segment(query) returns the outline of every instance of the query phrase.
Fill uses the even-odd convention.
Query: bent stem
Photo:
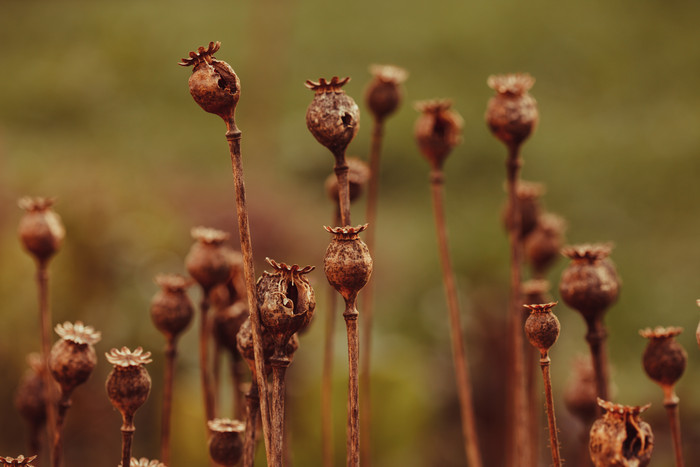
[[[343,315],[346,323],[348,343],[349,375],[348,392],[347,449],[346,463],[347,467],[359,467],[360,463],[360,456],[359,452],[360,444],[359,401],[359,376],[358,372],[359,354],[359,340],[358,321],[359,313],[356,307],[356,296],[351,299],[346,301],[346,307]]]
[[[273,465],[283,465],[284,457],[284,436],[285,432],[284,428],[285,414],[285,381],[286,371],[290,363],[290,359],[281,354],[277,353],[271,359],[273,385],[271,418],[272,432],[271,446]]]
[[[41,334],[41,351],[44,370],[42,375],[45,389],[47,424],[47,432],[48,440],[54,440],[56,435],[57,409],[55,402],[56,400],[56,394],[54,382],[49,369],[48,361],[50,353],[51,343],[50,336],[52,323],[49,299],[49,286],[48,288],[49,277],[48,264],[44,261],[38,261],[36,278],[38,290],[39,315]],[[50,460],[52,466],[57,466],[56,460],[52,458],[52,450],[50,450]]]
[[[585,337],[589,345],[592,357],[593,365],[596,381],[596,388],[597,396],[605,400],[609,400],[608,389],[608,367],[606,345],[607,332],[602,322],[598,317],[591,320],[587,320],[588,331]]]
[[[550,370],[550,365],[551,361],[547,351],[541,352],[540,365],[542,372],[544,384],[546,404],[550,442],[550,446],[552,454],[553,465],[556,467],[561,467],[561,461],[559,449],[558,433],[554,409]]]
[[[252,247],[248,217],[240,147],[241,133],[237,127],[233,116],[226,122],[227,126],[226,137],[228,141],[231,158],[236,200],[241,250],[244,260],[244,272],[253,340],[255,369],[259,394],[261,414],[267,460],[271,467],[281,467],[271,464],[269,440],[270,426],[267,387],[265,379],[260,317],[258,308]]]
[[[681,440],[680,421],[678,406],[679,402],[679,399],[675,393],[673,386],[664,386],[663,389],[665,394],[664,403],[664,407],[666,408],[670,426],[673,442],[675,458],[675,467],[683,467],[684,463]]]
[[[441,170],[433,169],[430,179],[434,212],[443,279],[448,307],[450,324],[450,334],[457,387],[459,397],[464,447],[468,464],[472,467],[480,467],[482,463],[478,442],[472,398],[472,390],[468,367],[468,363],[461,332],[460,314],[454,275],[449,255],[449,251],[444,210],[443,193],[444,176]]]
[[[164,384],[163,399],[161,419],[161,453],[160,458],[165,465],[170,465],[170,441],[171,423],[172,401],[174,374],[175,361],[177,353],[176,346],[176,339],[173,337],[168,337],[165,353],[166,360],[164,374]]]
[[[210,334],[209,330],[208,315],[210,304],[207,290],[203,290],[203,294],[200,306],[200,328],[199,343],[200,375],[204,402],[205,416],[205,428],[209,434],[208,421],[215,419],[213,389],[211,384],[211,380],[209,364],[209,338]]]
[[[246,414],[246,420],[242,467],[253,467],[254,464],[256,441],[257,421],[260,414],[259,407],[259,396],[255,374],[253,376],[249,391],[246,395],[246,403],[247,407]]]

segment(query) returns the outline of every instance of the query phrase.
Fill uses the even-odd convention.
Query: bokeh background
[[[371,124],[362,98],[370,63],[393,63],[409,69],[403,108],[387,122],[375,259],[376,303],[373,366],[373,433],[375,466],[464,466],[447,324],[428,187],[428,166],[416,150],[412,134],[415,100],[449,96],[465,120],[464,140],[446,163],[447,213],[486,465],[502,465],[504,446],[503,320],[507,303],[508,247],[501,221],[505,150],[487,131],[482,115],[492,91],[485,84],[489,74],[526,70],[538,79],[532,91],[540,106],[541,124],[524,149],[523,178],[546,183],[545,207],[567,218],[569,242],[613,241],[613,257],[624,283],[620,299],[607,316],[616,400],[629,405],[653,404],[645,416],[657,435],[653,466],[673,464],[661,390],[644,376],[640,361],[645,342],[636,332],[646,326],[677,325],[686,329],[679,339],[689,353],[689,367],[678,387],[687,464],[700,463],[700,356],[693,334],[699,315],[700,225],[700,131],[700,3],[689,1],[602,1],[552,3],[543,0],[478,2],[453,0],[324,2],[304,0],[211,1],[204,3],[179,1],[2,1],[0,6],[0,45],[3,64],[0,92],[0,367],[0,455],[15,456],[25,452],[26,428],[13,406],[13,392],[26,367],[25,355],[39,348],[33,261],[19,247],[15,229],[21,214],[15,203],[22,194],[54,196],[68,232],[64,248],[51,265],[54,322],[81,320],[103,332],[98,355],[114,347],[141,345],[154,353],[152,397],[136,416],[135,456],[157,457],[164,340],[150,324],[148,309],[157,272],[182,272],[192,226],[207,225],[236,233],[235,205],[223,122],[199,109],[187,92],[188,70],[176,65],[187,52],[216,39],[223,43],[217,57],[230,62],[241,78],[243,90],[238,108],[257,272],[263,271],[263,257],[320,266],[329,238],[321,227],[331,222],[332,209],[321,184],[331,170],[333,158],[307,131],[303,115],[313,95],[302,85],[306,79],[352,76],[345,90],[356,99],[365,115],[349,153],[366,158]],[[288,418],[293,465],[320,466],[320,377],[327,285],[321,269],[310,274],[318,296],[317,316],[288,374]],[[114,466],[119,462],[121,419],[105,397],[104,381],[111,367],[103,357],[88,384],[76,390],[66,424],[66,465]],[[175,398],[173,467],[207,465],[194,327],[182,339]],[[557,309],[563,332],[551,355],[564,458],[576,466],[576,442],[582,429],[560,402],[575,354],[587,352],[582,319],[562,304]],[[343,464],[346,381],[345,331],[339,318],[335,354],[335,430],[337,462]],[[550,275],[555,287],[565,262],[561,260]],[[364,199],[354,209],[354,220],[364,219]],[[550,465],[544,440],[542,465]]]

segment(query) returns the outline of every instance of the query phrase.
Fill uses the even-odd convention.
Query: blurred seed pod
[[[194,307],[186,292],[188,287],[193,283],[189,279],[177,274],[157,275],[154,281],[162,288],[154,296],[151,301],[150,310],[152,320],[156,328],[165,335],[168,340],[173,340],[188,327],[192,319],[194,312]]]
[[[370,68],[373,78],[370,82],[365,92],[365,100],[368,107],[376,120],[381,121],[396,111],[402,100],[403,91],[401,85],[408,78],[408,72],[402,68],[391,65],[372,65]]]
[[[335,75],[329,82],[322,78],[317,82],[306,80],[306,86],[315,92],[314,98],[307,109],[306,118],[307,127],[317,141],[327,148],[337,157],[344,154],[347,147],[359,130],[359,109],[355,101],[341,88],[351,79],[348,77],[341,80]]]
[[[687,364],[687,353],[680,344],[674,339],[682,332],[682,328],[676,327],[657,327],[653,329],[649,328],[638,331],[642,337],[649,339],[643,355],[643,366],[649,378],[665,388],[671,389],[683,375]]]
[[[242,457],[243,451],[243,434],[245,430],[245,424],[239,421],[227,419],[216,419],[208,421],[208,425],[211,432],[209,440],[209,453],[212,460],[218,464],[232,467],[236,465]]]
[[[441,170],[447,157],[451,152],[462,140],[461,133],[463,125],[463,120],[461,116],[451,109],[452,104],[451,100],[430,100],[415,103],[415,108],[421,113],[416,121],[414,128],[414,135],[420,151],[429,162],[433,170]]]
[[[568,410],[582,422],[585,426],[589,426],[597,416],[597,391],[595,373],[590,355],[578,355],[574,361],[573,368],[570,379],[566,387],[564,394],[564,402]]]
[[[350,157],[346,159],[349,169],[348,173],[349,191],[350,202],[353,202],[361,196],[366,186],[370,176],[370,167],[363,161],[354,157]],[[339,195],[337,177],[333,172],[326,179],[324,185],[327,194],[330,200],[337,204],[339,201]]]
[[[237,336],[244,322],[248,319],[249,313],[247,303],[239,301],[225,308],[218,309],[214,315],[213,324],[213,333],[217,343],[233,353],[238,352],[237,347]]]
[[[564,235],[566,228],[566,223],[563,218],[555,214],[545,212],[538,216],[535,228],[532,231],[526,238],[524,247],[525,257],[534,270],[535,274],[542,275],[546,272],[559,257],[562,246],[564,242]]]
[[[250,319],[248,317],[242,325],[237,335],[237,348],[242,357],[245,359],[252,371],[255,369],[254,360],[254,353],[253,336]],[[263,357],[265,365],[265,371],[268,375],[271,371],[269,364],[269,360],[273,354],[275,349],[275,343],[271,334],[261,325],[261,332],[263,353]]]
[[[536,128],[539,118],[536,101],[528,92],[535,82],[534,78],[528,74],[507,74],[503,75],[491,75],[487,81],[488,86],[496,91],[496,95],[489,100],[486,113],[486,121],[493,135],[509,147],[516,147],[522,144]]]
[[[36,353],[28,354],[27,360],[30,367],[21,380],[16,392],[15,399],[15,406],[23,417],[31,427],[36,428],[43,426],[46,422],[46,398],[43,374],[45,367],[42,361],[40,354]]]
[[[561,327],[558,318],[550,311],[558,302],[551,302],[544,304],[537,304],[523,305],[531,312],[525,323],[525,332],[530,342],[534,347],[538,348],[543,355],[548,352],[557,340],[559,335]]]
[[[517,183],[515,193],[518,198],[518,209],[520,212],[520,231],[519,235],[522,240],[529,236],[537,226],[537,221],[542,210],[540,203],[540,199],[545,192],[544,185],[540,183],[520,180]],[[503,224],[508,232],[510,229],[510,205],[507,201],[503,212]]]
[[[144,353],[141,347],[136,348],[133,352],[126,347],[119,350],[115,348],[105,355],[107,359],[114,367],[107,379],[106,386],[107,393],[112,405],[120,411],[125,422],[132,420],[135,413],[147,399],[150,393],[151,385],[151,379],[144,365],[152,361],[150,352]]]
[[[228,238],[228,233],[214,229],[202,227],[196,227],[191,230],[192,237],[197,241],[192,246],[185,260],[185,264],[189,273],[207,294],[214,286],[226,283],[230,278],[233,271],[232,256],[227,248],[223,244]]]
[[[23,247],[40,263],[45,263],[59,251],[65,237],[65,229],[59,215],[52,210],[55,199],[38,197],[34,198],[24,197],[19,200],[18,204],[25,212],[19,223],[18,232]]]
[[[97,332],[90,326],[84,326],[82,322],[76,320],[75,324],[68,322],[56,325],[55,331],[62,338],[53,345],[49,358],[49,368],[53,377],[59,384],[64,395],[70,395],[77,386],[84,383],[89,378],[97,363],[97,358],[94,346],[101,338],[101,333]]]
[[[603,415],[595,421],[590,431],[589,451],[591,459],[596,467],[608,467],[612,466],[629,467],[644,467],[649,466],[653,449],[654,437],[650,425],[640,419],[640,415],[651,405],[639,406],[625,406],[598,399],[598,404],[603,410]]]
[[[324,271],[329,282],[343,297],[347,302],[355,299],[358,293],[367,283],[372,273],[373,263],[367,246],[359,237],[359,233],[367,229],[367,224],[355,227],[324,227],[327,231],[333,234],[333,238],[326,251],[324,262]]]

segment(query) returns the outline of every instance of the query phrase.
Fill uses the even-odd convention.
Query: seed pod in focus
[[[525,332],[531,345],[539,349],[542,355],[547,353],[557,340],[560,332],[560,324],[558,318],[550,311],[558,302],[550,302],[552,303],[524,305],[525,308],[529,309],[531,313],[525,324]]]
[[[191,235],[196,241],[192,246],[185,260],[186,267],[189,273],[198,283],[207,294],[216,285],[227,283],[234,269],[231,261],[232,257],[223,244],[228,238],[228,233],[219,230],[202,227],[192,228]]]
[[[155,281],[162,289],[156,293],[151,301],[150,310],[152,320],[156,328],[170,340],[174,339],[188,327],[192,319],[194,312],[193,305],[186,292],[191,283],[189,279],[177,274],[157,275]]]
[[[238,463],[243,453],[243,441],[242,436],[245,430],[245,424],[236,420],[224,419],[215,419],[208,421],[208,426],[211,431],[209,442],[209,453],[212,460],[218,464],[229,467],[232,467]]]
[[[656,382],[666,390],[673,391],[673,387],[684,373],[687,363],[687,353],[680,344],[674,339],[682,332],[682,328],[676,327],[657,327],[653,329],[649,328],[638,331],[642,337],[649,339],[649,341],[643,355],[643,366],[649,378]]]
[[[126,347],[122,347],[121,351],[115,348],[105,355],[107,359],[114,367],[107,379],[106,388],[109,399],[113,406],[119,410],[126,425],[132,425],[135,412],[145,403],[150,393],[151,385],[151,379],[144,365],[151,362],[151,352],[144,353],[141,347],[136,348],[133,352]]]
[[[453,103],[449,100],[429,100],[415,103],[415,107],[421,114],[414,125],[414,135],[420,151],[429,162],[434,170],[441,170],[449,153],[462,141],[461,133],[463,124],[462,116],[450,109]]]
[[[625,406],[598,399],[598,404],[603,410],[603,415],[595,421],[590,431],[589,452],[595,467],[609,467],[613,466],[626,467],[645,467],[649,465],[653,448],[654,437],[649,424],[641,420],[640,414],[650,407],[650,403],[644,406]]]
[[[361,196],[369,179],[370,173],[370,167],[363,161],[354,157],[350,157],[345,160],[349,168],[348,172],[349,192],[350,202],[353,202]],[[328,197],[335,203],[339,203],[339,194],[337,176],[332,172],[326,179],[324,185]]]
[[[402,68],[390,65],[372,65],[370,68],[373,78],[366,89],[365,96],[366,103],[376,120],[381,121],[396,111],[401,103],[403,93],[400,85],[408,78],[408,72]]]
[[[19,224],[18,233],[23,247],[40,263],[44,263],[57,253],[61,246],[65,236],[65,230],[60,216],[51,209],[55,201],[54,199],[38,197],[37,198],[23,197],[18,202],[19,207],[26,211]]]
[[[543,213],[538,216],[536,225],[534,229],[526,238],[524,247],[525,257],[532,267],[535,274],[542,276],[552,265],[559,256],[564,240],[564,233],[566,229],[566,223],[563,218],[551,213]]]
[[[491,75],[487,81],[488,86],[496,91],[496,95],[489,100],[486,113],[486,120],[489,127],[494,136],[510,148],[515,148],[521,145],[530,135],[536,127],[539,119],[536,101],[528,92],[535,82],[534,78],[528,74],[508,74],[504,75]]]
[[[367,229],[367,224],[354,227],[324,227],[327,231],[333,234],[333,238],[327,249],[324,260],[324,271],[329,282],[343,297],[346,302],[355,300],[358,293],[367,283],[372,273],[373,263],[367,246],[359,237],[359,233]]]
[[[306,86],[315,92],[314,98],[307,109],[306,118],[307,127],[317,141],[330,150],[336,158],[343,156],[347,147],[359,130],[359,109],[355,101],[341,88],[351,79],[347,77],[341,80],[335,75],[330,82],[321,77],[318,82],[306,80]]]
[[[53,377],[61,387],[62,393],[66,396],[70,395],[77,386],[86,382],[98,362],[94,346],[101,338],[101,334],[97,332],[90,326],[84,326],[82,322],[78,321],[73,324],[69,322],[56,325],[55,331],[62,338],[54,344],[49,357],[49,368]]]
[[[540,199],[545,191],[544,184],[519,180],[516,186],[516,195],[518,199],[517,207],[520,212],[520,230],[519,237],[523,239],[529,236],[533,231],[537,225],[541,210]],[[507,231],[510,231],[509,220],[512,217],[510,213],[510,204],[506,203],[505,209],[503,211],[503,221]]]

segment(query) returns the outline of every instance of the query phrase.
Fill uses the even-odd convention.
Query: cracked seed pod
[[[223,244],[229,237],[229,233],[214,229],[202,227],[192,228],[191,235],[196,241],[192,246],[185,260],[186,267],[189,273],[207,294],[215,286],[226,283],[232,275],[233,269],[232,261],[233,256]]]
[[[525,332],[530,342],[534,347],[538,348],[543,355],[547,353],[557,340],[560,332],[560,324],[558,318],[550,311],[558,302],[551,302],[544,304],[540,304],[522,305],[526,308],[529,309],[531,313],[525,323]]]
[[[526,237],[524,247],[525,257],[532,267],[535,273],[541,275],[547,271],[559,257],[559,253],[562,247],[564,240],[564,233],[566,229],[566,223],[561,217],[551,213],[543,213],[537,217],[537,224],[533,231]]]
[[[97,363],[97,358],[94,346],[101,338],[101,333],[96,331],[90,326],[84,326],[82,322],[76,320],[75,324],[68,322],[56,325],[55,331],[62,338],[53,345],[49,358],[49,368],[54,379],[59,383],[63,394],[68,395],[79,385],[84,383],[89,378]]]
[[[214,316],[213,323],[213,333],[217,343],[228,350],[234,355],[237,351],[237,336],[244,322],[248,319],[249,313],[247,303],[239,301],[230,306],[217,310]]]
[[[608,245],[596,244],[596,245],[586,244],[562,248],[562,254],[572,260],[562,274],[559,286],[561,296],[565,303],[579,312],[587,322],[591,322],[602,317],[605,312],[618,298],[620,283],[615,267],[608,257],[612,248]]]
[[[566,387],[564,394],[564,402],[568,410],[582,422],[585,426],[589,426],[597,416],[597,391],[595,373],[590,355],[578,355],[574,361],[571,377]]]
[[[317,141],[330,150],[336,158],[344,156],[345,150],[359,130],[359,109],[355,101],[341,88],[351,79],[347,77],[341,80],[336,75],[328,83],[323,77],[317,82],[306,80],[306,87],[315,92],[314,98],[307,109],[306,118],[307,127]]]
[[[37,458],[37,455],[32,456],[28,457],[21,455],[16,458],[8,457],[4,457],[0,456],[0,462],[3,466],[24,467],[32,467],[31,462]]]
[[[46,263],[51,257],[57,253],[61,246],[65,236],[65,229],[59,215],[51,209],[55,201],[54,199],[38,197],[34,198],[28,197],[22,197],[18,203],[19,207],[26,211],[19,223],[18,232],[23,247],[40,263]]]
[[[643,355],[643,366],[649,378],[656,382],[666,390],[672,391],[672,388],[684,373],[687,363],[687,353],[681,345],[675,339],[683,330],[679,327],[657,327],[653,329],[649,328],[638,331],[642,337],[649,339]]]
[[[144,353],[141,347],[136,348],[133,352],[126,347],[122,347],[121,351],[115,348],[105,355],[107,359],[114,367],[107,379],[106,386],[107,393],[112,405],[120,411],[125,423],[130,423],[133,419],[135,413],[148,398],[151,387],[151,379],[144,365],[151,362],[151,352]]]
[[[192,319],[194,312],[194,308],[192,303],[186,293],[187,289],[192,283],[189,279],[178,274],[156,275],[155,282],[162,288],[154,296],[151,301],[150,310],[152,320],[156,328],[165,335],[168,340],[173,340],[188,327]]]
[[[240,82],[235,72],[228,63],[218,60],[212,55],[219,50],[221,43],[217,42],[210,42],[207,48],[199,47],[197,52],[189,52],[189,58],[183,58],[178,65],[185,66],[193,66],[193,72],[189,79],[190,92],[195,101],[206,111],[217,115],[226,121],[232,119],[240,96]]]
[[[226,419],[216,419],[208,421],[208,426],[211,432],[209,440],[209,453],[212,460],[218,464],[232,467],[238,463],[242,456],[243,452],[243,434],[245,431],[245,423],[236,420]]]
[[[362,194],[370,176],[370,167],[363,161],[355,157],[351,157],[346,159],[347,164],[349,168],[348,172],[349,194],[350,202],[354,202]],[[334,203],[339,204],[339,194],[337,176],[332,172],[325,181],[324,186],[328,196]]]
[[[535,129],[539,119],[536,101],[528,92],[535,82],[534,78],[528,74],[508,74],[504,75],[491,75],[487,81],[488,86],[496,91],[496,95],[489,100],[486,113],[486,121],[493,135],[511,149],[521,145],[531,134]]]
[[[155,460],[150,460],[146,458],[141,458],[139,459],[131,457],[130,462],[130,467],[167,467],[166,465],[158,460],[154,459]]]
[[[649,465],[653,448],[654,438],[650,425],[640,419],[640,414],[649,408],[650,404],[643,406],[626,406],[598,399],[598,404],[603,410],[603,415],[595,421],[590,431],[589,452],[595,467],[645,467]]]
[[[284,263],[278,263],[269,258],[265,259],[274,268],[273,272],[264,271],[256,283],[259,309],[262,322],[266,329],[273,337],[278,348],[282,348],[290,338],[294,334],[307,326],[311,321],[316,304],[314,291],[305,275],[314,269],[313,265],[301,268],[297,265],[288,265]]]
[[[524,239],[530,235],[536,227],[541,210],[540,199],[545,192],[544,185],[540,183],[524,181],[517,181],[516,192],[518,200],[518,208],[520,212],[520,227],[519,238]],[[503,212],[503,219],[504,225],[509,232],[510,229],[509,221],[510,219],[510,204],[507,202]]]
[[[391,114],[394,113],[401,103],[403,94],[401,84],[408,78],[408,73],[405,69],[391,65],[372,65],[370,68],[373,78],[366,89],[365,96],[365,100],[368,107],[377,121],[382,121]]]
[[[461,133],[463,122],[462,117],[451,109],[452,101],[446,100],[433,100],[417,102],[414,107],[421,113],[414,126],[414,135],[420,151],[429,162],[434,170],[441,170],[448,155],[462,140]]]
[[[30,367],[21,380],[16,392],[15,399],[15,406],[24,419],[34,428],[38,428],[42,426],[46,423],[46,398],[43,374],[45,367],[42,361],[40,354],[36,353],[28,354],[27,361]]]
[[[358,293],[366,284],[370,278],[374,266],[367,245],[360,239],[359,234],[367,228],[367,224],[354,227],[323,227],[329,232],[333,234],[333,238],[326,251],[324,262],[324,271],[329,282],[343,297],[347,303],[354,301]]]

